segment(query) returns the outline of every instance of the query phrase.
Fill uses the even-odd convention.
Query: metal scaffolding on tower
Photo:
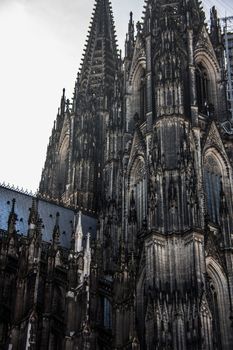
[[[223,24],[223,36],[225,48],[226,71],[227,75],[227,97],[229,105],[229,110],[231,114],[231,118],[227,121],[222,124],[222,125],[224,129],[228,134],[233,135],[233,22],[233,16],[230,16],[226,17],[220,18],[220,20]]]
[[[231,29],[232,26],[230,24],[233,20],[233,16],[229,16],[229,17],[222,18],[220,19],[223,23],[224,42],[225,46],[226,67],[227,71],[228,94],[228,99],[230,107],[231,115],[231,121],[233,124],[233,33]]]

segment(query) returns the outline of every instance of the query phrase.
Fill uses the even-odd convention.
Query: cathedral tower
[[[109,0],[96,0],[82,65],[76,81],[73,100],[71,104],[67,100],[64,92],[48,148],[47,157],[40,185],[40,194],[57,198],[64,204],[95,212],[98,219],[98,226],[96,238],[91,250],[88,242],[90,282],[88,286],[88,331],[93,349],[231,349],[233,345],[232,327],[233,277],[232,234],[233,226],[232,197],[233,193],[232,170],[233,153],[232,136],[225,133],[221,124],[229,118],[226,100],[226,87],[224,61],[224,50],[216,10],[212,8],[210,29],[206,26],[204,13],[198,0],[145,0],[144,20],[135,26],[131,12],[126,38],[124,62],[118,55],[112,12]]]
[[[124,204],[126,216],[123,230],[127,254],[131,252],[137,257],[136,294],[136,315],[139,343],[143,349],[198,349],[207,348],[230,349],[232,342],[229,320],[232,314],[231,303],[232,294],[222,299],[227,282],[232,272],[232,261],[227,252],[232,243],[231,236],[232,228],[232,170],[230,160],[223,144],[220,123],[226,119],[228,114],[226,102],[225,79],[223,67],[223,47],[220,42],[218,22],[213,9],[212,14],[211,36],[206,26],[204,14],[199,3],[195,0],[173,2],[147,0],[145,8],[145,17],[143,25],[137,24],[137,33],[133,54],[127,58],[126,87],[125,161],[127,165],[124,180]],[[222,263],[217,262],[215,254],[221,254]],[[123,310],[116,313],[122,320]],[[126,48],[130,42],[128,34]],[[223,271],[228,261],[230,265]],[[227,305],[227,309],[221,305]]]
[[[66,99],[64,89],[57,118],[53,129],[48,148],[46,161],[40,185],[40,194],[59,199],[63,203],[89,210],[95,211],[100,209],[101,201],[103,194],[103,170],[111,152],[109,145],[115,137],[109,130],[109,126],[116,123],[117,117],[112,115],[112,106],[117,100],[118,77],[121,70],[121,61],[118,54],[114,24],[110,0],[96,0],[84,52],[80,71],[77,76],[72,103]]]

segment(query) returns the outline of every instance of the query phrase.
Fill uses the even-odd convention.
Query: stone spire
[[[60,105],[60,113],[62,116],[65,112],[66,100],[65,92],[65,88],[63,88],[61,100]]]
[[[119,61],[113,16],[111,4],[109,0],[96,0],[94,8],[86,42],[80,74],[80,88],[82,92],[93,91],[99,91],[101,84],[103,90],[107,91],[113,84],[115,78],[115,74]]]
[[[214,5],[210,12],[210,38],[212,43],[221,68],[225,75],[225,62],[224,49],[224,45],[220,20],[216,9]]]
[[[128,25],[128,31],[126,35],[125,48],[125,57],[128,58],[132,58],[135,41],[135,31],[133,18],[133,14],[134,13],[130,12],[130,17]]]
[[[96,0],[84,52],[81,68],[76,80],[71,106],[65,95],[65,89],[63,92],[56,122],[49,143],[45,165],[42,174],[40,185],[40,195],[58,200],[63,203],[96,211],[102,201],[103,193],[103,172],[106,155],[110,153],[106,142],[111,142],[109,129],[112,124],[120,120],[120,107],[118,107],[119,113],[113,118],[111,109],[116,100],[116,87],[118,83],[117,77],[121,74],[122,63],[118,54],[116,37],[111,4],[109,0]],[[117,138],[114,133],[113,138]]]

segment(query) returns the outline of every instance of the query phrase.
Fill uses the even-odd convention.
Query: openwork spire
[[[99,91],[100,87],[105,91],[112,87],[119,62],[119,56],[118,58],[116,35],[111,4],[109,0],[96,0],[92,16],[82,60],[83,60],[80,72],[80,90],[85,92],[90,91]]]
[[[176,23],[180,26],[192,28],[194,32],[198,32],[205,23],[205,14],[202,5],[202,1],[196,0],[145,0],[143,15],[143,26],[145,31],[149,31],[152,30],[153,23],[159,26],[166,26],[170,23]]]

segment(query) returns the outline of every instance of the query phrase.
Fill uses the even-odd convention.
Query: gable
[[[203,153],[205,153],[207,150],[208,149],[212,147],[216,148],[222,155],[227,158],[227,154],[222,139],[215,122],[212,122],[210,126],[209,130],[207,134],[203,149]]]
[[[204,24],[201,29],[197,38],[197,41],[194,49],[196,53],[200,51],[204,51],[208,53],[214,63],[214,64],[218,66],[218,63],[216,55],[212,44],[208,33],[206,28]]]

